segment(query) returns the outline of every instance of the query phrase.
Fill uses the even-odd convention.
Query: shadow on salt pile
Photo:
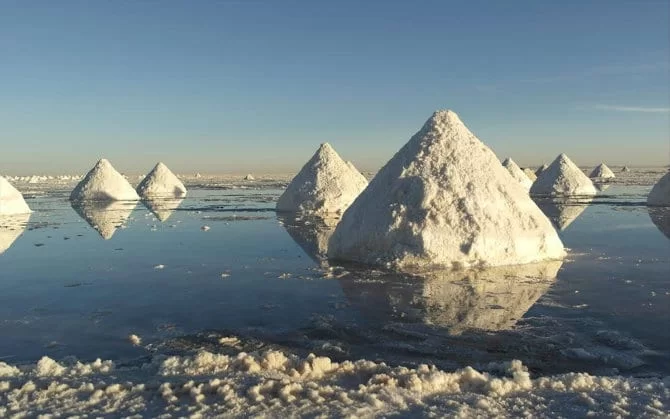
[[[499,331],[511,329],[552,285],[563,262],[553,261],[542,263],[460,271],[438,271],[415,276],[396,274],[369,275],[364,279],[357,273],[338,279],[348,301],[366,317],[379,322],[423,323],[444,328],[451,334],[460,334],[469,330]]]
[[[148,198],[141,201],[147,209],[161,222],[165,222],[180,206],[184,199],[184,198]]]
[[[593,198],[589,197],[552,198],[541,198],[535,197],[534,201],[543,212],[551,221],[555,228],[559,231],[563,231],[579,217],[593,201]]]
[[[117,229],[123,227],[130,217],[137,204],[137,201],[83,201],[81,202],[71,202],[72,207],[78,215],[82,218],[94,229],[98,232],[103,239],[108,240],[114,235]]]
[[[648,207],[648,212],[650,217],[652,221],[661,232],[670,240],[670,207]]]
[[[29,220],[31,216],[30,212],[25,214],[0,215],[0,255],[7,251],[11,247],[18,237],[20,237],[26,229]]]
[[[283,226],[291,237],[304,251],[307,255],[319,265],[323,267],[328,267],[327,253],[329,240],[333,233],[340,218],[301,215],[292,213],[283,213],[277,215],[277,219]]]

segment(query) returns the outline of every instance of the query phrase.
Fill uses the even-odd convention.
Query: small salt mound
[[[589,177],[593,179],[593,178],[602,179],[610,179],[615,178],[615,176],[613,172],[603,163],[602,163],[596,167],[591,173]]]
[[[541,173],[533,184],[530,190],[531,195],[547,196],[564,195],[595,195],[597,190],[590,179],[564,154],[560,154],[551,164],[548,168]]]
[[[277,202],[277,211],[284,212],[297,212],[317,214],[334,214],[343,212],[367,186],[367,181],[359,171],[350,163],[345,162],[328,143],[323,143],[312,157],[292,180]]]
[[[20,237],[26,228],[31,215],[30,213],[22,214],[0,215],[0,254],[2,254],[9,249],[19,236]]]
[[[537,177],[535,173],[532,169],[528,168],[524,168],[523,171],[523,172],[528,178],[531,182],[534,182],[537,178]]]
[[[630,168],[629,170],[628,166],[624,166],[621,171],[622,172],[630,172]]]
[[[670,208],[655,207],[653,208],[648,208],[649,215],[652,221],[661,232],[670,240]]]
[[[244,179],[244,180],[248,180],[250,181],[255,180],[254,176],[251,174],[247,174]]]
[[[670,206],[670,172],[667,172],[653,187],[650,192],[647,199],[647,204],[650,206]]]
[[[137,193],[123,176],[115,170],[109,161],[105,159],[101,159],[96,164],[73,190],[70,196],[70,200],[75,201],[86,201],[84,200],[101,201],[139,200]]]
[[[160,161],[147,175],[137,187],[137,192],[142,198],[153,197],[178,198],[186,196],[187,191],[184,185],[170,169]]]
[[[535,177],[539,177],[542,172],[548,168],[548,165],[545,163],[534,172],[534,174],[537,176]]]
[[[21,193],[8,182],[4,177],[0,176],[0,214],[4,215],[23,214],[30,213],[32,212],[25,201]]]
[[[521,169],[511,158],[506,158],[502,164],[507,170],[514,179],[518,182],[527,190],[529,190],[533,183],[524,173]]]
[[[550,222],[530,198],[526,190],[510,177],[493,152],[474,136],[453,111],[437,111],[425,124],[376,175],[365,190],[344,214],[329,243],[328,254],[330,258],[405,269],[437,267],[454,268],[521,264],[561,258],[565,255],[562,243]]]

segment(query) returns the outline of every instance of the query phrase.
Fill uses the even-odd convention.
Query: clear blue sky
[[[511,156],[522,165],[540,164],[564,151],[579,164],[594,164],[602,160],[611,164],[666,165],[670,157],[669,4],[668,0],[466,1],[184,1],[43,1],[3,0],[0,9],[0,174],[42,173],[85,172],[101,156],[107,157],[120,171],[146,172],[160,159],[177,172],[287,172],[297,170],[324,140],[362,169],[376,169],[395,153],[437,108],[453,108],[476,135],[494,149],[500,158]]]

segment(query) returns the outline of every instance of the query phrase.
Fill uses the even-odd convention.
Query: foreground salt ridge
[[[109,161],[105,159],[101,159],[96,164],[87,174],[74,189],[70,196],[70,200],[75,201],[109,201],[132,200],[139,200],[140,198],[135,190],[121,174],[115,170]]]
[[[227,355],[203,351],[191,356],[156,357],[150,363],[138,367],[116,368],[113,362],[97,360],[91,363],[74,362],[66,365],[44,357],[36,365],[17,367],[0,362],[0,416],[49,414],[57,416],[75,414],[98,415],[134,415],[172,417],[191,415],[246,417],[255,415],[286,416],[375,416],[393,414],[416,417],[454,415],[462,417],[482,416],[533,416],[537,417],[625,415],[655,417],[665,417],[670,399],[670,377],[643,379],[619,377],[594,376],[584,373],[571,373],[533,379],[520,361],[485,365],[486,373],[468,367],[452,372],[443,371],[433,366],[421,365],[415,368],[397,367],[365,360],[334,362],[329,358],[310,355],[305,358],[275,350]]]
[[[5,215],[26,214],[32,212],[25,201],[23,196],[14,186],[10,184],[8,180],[1,176],[0,177],[0,215]]]
[[[651,206],[670,206],[670,170],[664,176],[659,179],[657,183],[653,186],[647,198],[647,204]]]
[[[453,111],[437,111],[425,124],[378,173],[345,213],[330,240],[328,254],[332,259],[393,267],[399,269],[458,268],[523,264],[562,258],[565,254],[562,244],[550,222],[529,197],[526,190],[506,172],[493,152],[474,136]]]
[[[186,196],[187,192],[186,188],[179,178],[163,163],[159,162],[143,179],[136,188],[138,195],[143,198],[182,198]]]
[[[292,180],[278,200],[276,210],[282,212],[298,212],[312,214],[341,214],[367,186],[367,179],[349,162],[345,162],[328,143],[323,143],[312,157]]]
[[[595,168],[594,168],[589,177],[593,179],[611,179],[615,178],[615,174],[612,172],[610,168],[603,163],[601,163]]]
[[[529,178],[511,158],[507,158],[503,161],[502,166],[505,167],[512,177],[523,186],[526,190],[530,190],[533,182]]]
[[[546,196],[590,195],[597,195],[597,190],[591,180],[564,154],[560,154],[546,169],[539,174],[537,179],[533,184],[530,190],[531,195]]]

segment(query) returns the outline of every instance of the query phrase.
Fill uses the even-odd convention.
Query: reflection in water
[[[29,212],[25,214],[0,215],[0,254],[2,254],[11,247],[14,242],[25,230],[31,215]]]
[[[153,213],[160,222],[166,221],[177,209],[181,204],[185,198],[168,198],[164,199],[156,198],[147,198],[142,201],[147,208]]]
[[[470,329],[493,331],[510,329],[552,285],[563,261],[553,261],[536,264],[522,265],[463,271],[439,271],[412,277],[393,274],[369,277],[364,280],[351,276],[338,279],[349,302],[372,320],[386,322],[420,322],[445,328],[452,334],[458,334]]]
[[[72,202],[71,204],[74,210],[92,227],[101,235],[103,239],[108,240],[113,236],[117,229],[121,227],[126,223],[137,204],[137,201],[84,201],[80,202]]]
[[[291,213],[277,214],[278,219],[293,239],[307,254],[312,259],[318,264],[322,266],[327,266],[327,258],[328,242],[334,231],[336,226],[340,219],[328,217],[327,218],[316,216],[302,216]]]
[[[535,201],[538,206],[551,221],[554,226],[560,231],[565,230],[589,205],[594,198],[588,197],[581,197],[579,198],[534,198]]]
[[[666,237],[670,239],[670,207],[648,207],[649,215],[652,221],[656,226]]]
[[[611,184],[604,182],[594,182],[594,186],[595,186],[597,190],[601,192],[607,190],[611,185]]]

